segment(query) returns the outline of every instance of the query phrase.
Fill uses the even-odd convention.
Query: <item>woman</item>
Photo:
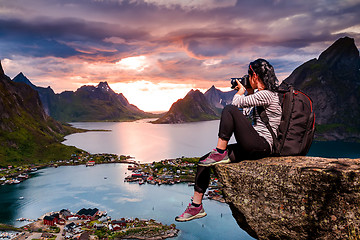
[[[263,59],[258,59],[249,64],[248,72],[251,88],[246,89],[238,80],[236,90],[238,90],[233,99],[232,104],[227,106],[223,109],[220,122],[217,147],[208,154],[200,158],[195,179],[194,195],[191,202],[184,213],[175,218],[176,221],[188,221],[206,216],[202,203],[203,196],[209,184],[210,176],[210,166],[222,163],[237,162],[243,160],[258,159],[269,156],[271,153],[273,141],[271,134],[264,123],[260,118],[256,107],[262,106],[265,110],[269,119],[270,125],[276,134],[282,114],[279,98],[277,93],[278,83],[273,67],[269,62]],[[228,145],[228,142],[233,133],[237,143]],[[238,109],[243,107],[243,112]],[[244,95],[247,90],[247,96]],[[253,121],[249,121],[248,117]]]

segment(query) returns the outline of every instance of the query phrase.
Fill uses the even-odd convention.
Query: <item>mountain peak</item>
[[[319,57],[319,61],[324,62],[330,67],[332,67],[337,63],[345,64],[355,61],[353,60],[359,58],[359,51],[356,46],[355,43],[354,39],[349,37],[343,37],[334,42],[333,44],[322,53],[321,53]]]
[[[37,87],[33,84],[31,82],[21,71],[18,75],[13,78],[13,81],[19,83],[24,83],[30,86],[34,89]]]
[[[103,81],[105,82],[100,82],[97,87],[99,89],[106,92],[112,91],[112,90],[108,84],[107,81]]]

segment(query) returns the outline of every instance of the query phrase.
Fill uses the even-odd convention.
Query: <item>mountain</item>
[[[19,164],[32,163],[70,158],[71,154],[80,151],[74,147],[64,146],[61,142],[64,136],[77,131],[72,128],[61,124],[45,114],[38,93],[26,84],[13,82],[9,77],[5,75],[0,62],[0,166],[15,165]]]
[[[72,91],[66,91],[56,95],[50,87],[46,88],[38,87],[34,85],[21,72],[12,80],[15,82],[20,82],[28,85],[38,92],[45,111],[49,115],[57,120],[65,122],[80,121],[125,121],[158,116],[141,110],[134,105],[130,104],[123,94],[117,94],[111,89],[107,82],[101,82],[96,86],[82,86],[74,92]]]
[[[349,141],[360,140],[360,62],[359,51],[355,44],[354,39],[347,37],[339,39],[321,54],[318,59],[313,59],[303,64],[294,70],[289,77],[283,81],[293,84],[297,88],[301,89],[311,97],[314,103],[314,109],[316,116],[317,129],[315,138],[327,140],[342,140]]]
[[[13,78],[13,81],[16,82],[20,83],[24,83],[30,86],[30,87],[38,92],[43,108],[45,112],[48,116],[51,116],[51,112],[50,111],[51,105],[55,100],[56,96],[54,91],[52,90],[50,86],[46,88],[36,86],[30,82],[30,81],[21,71],[17,76]]]
[[[96,86],[82,86],[74,92],[70,91],[66,91],[59,94],[57,103],[52,110],[54,118],[63,121],[117,121],[134,120],[151,116],[153,116],[142,111],[135,106],[130,104],[122,94],[115,93],[109,86],[107,82],[101,82]]]
[[[182,99],[180,99],[173,104],[168,112],[162,117],[152,123],[179,123],[201,121],[219,119],[218,115],[208,102],[205,97],[203,93],[198,90],[192,90]]]
[[[235,90],[234,90],[227,92],[222,92],[222,91],[218,89],[213,85],[211,88],[206,91],[204,95],[210,105],[217,109],[217,112],[220,114],[223,108],[227,105],[231,104],[233,97],[237,91]]]

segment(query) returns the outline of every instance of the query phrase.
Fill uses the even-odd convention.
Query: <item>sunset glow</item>
[[[73,91],[85,84],[97,85],[100,81],[107,81],[116,92],[121,93],[133,104],[146,111],[167,111],[173,102],[183,97],[192,89],[200,89],[204,92],[213,85],[221,89],[229,89],[229,78],[246,74],[249,62],[259,58],[265,58],[272,64],[279,79],[283,80],[297,67],[309,60],[315,58],[335,41],[341,37],[348,36],[355,39],[356,46],[360,46],[360,31],[358,14],[360,7],[360,2],[355,0],[341,1],[293,1],[273,0],[244,1],[228,0],[221,1],[213,0],[172,0],[105,0],[99,1],[85,0],[81,1],[73,0],[12,0],[3,2],[0,8],[0,30],[2,35],[0,45],[0,59],[6,74],[13,79],[21,71],[35,86],[50,87],[57,93],[67,90]]]
[[[161,112],[170,108],[173,103],[182,98],[191,90],[193,86],[189,84],[182,84],[160,83],[155,84],[151,82],[145,81],[137,81],[139,82],[127,83],[116,83],[109,85],[113,90],[117,92],[124,92],[129,102],[135,105],[141,109],[151,112]]]

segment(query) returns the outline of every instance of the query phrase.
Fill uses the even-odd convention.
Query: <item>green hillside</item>
[[[47,116],[44,112],[40,101],[37,92],[25,84],[12,82],[4,73],[0,64],[0,166],[14,165],[12,166],[37,163],[41,163],[63,159],[69,159],[72,154],[80,152],[81,150],[61,144],[64,136],[75,132],[80,131],[69,126],[65,126]]]

